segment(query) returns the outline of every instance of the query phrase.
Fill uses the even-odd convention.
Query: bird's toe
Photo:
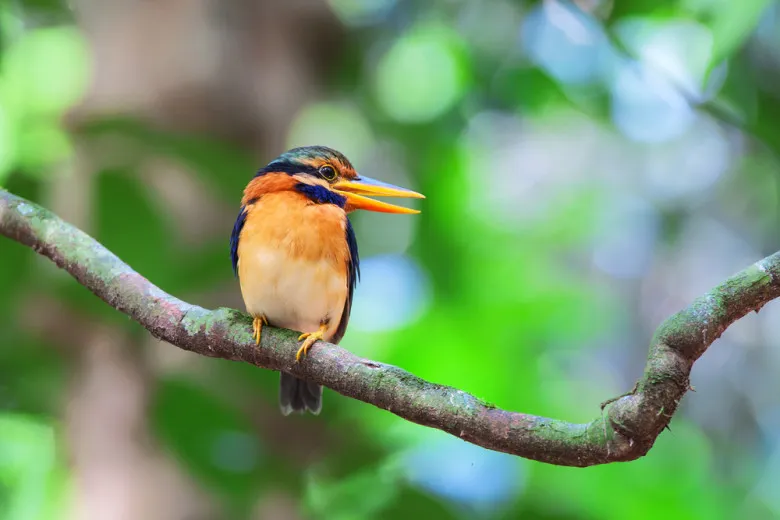
[[[252,337],[255,341],[256,345],[260,344],[263,326],[268,324],[266,317],[262,315],[258,316],[255,316],[253,320],[253,333]]]
[[[299,349],[296,354],[296,362],[299,362],[301,358],[307,355],[309,350],[313,345],[316,341],[323,340],[324,336],[324,332],[321,328],[319,331],[310,333],[304,333],[300,335],[298,339],[299,341],[304,340],[303,344]]]

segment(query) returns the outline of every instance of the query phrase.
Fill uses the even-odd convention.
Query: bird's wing
[[[238,276],[238,246],[240,234],[244,226],[246,219],[246,206],[242,206],[239,213],[233,228],[230,240],[230,255],[234,273],[234,275]]]
[[[345,214],[346,222],[346,238],[349,251],[349,256],[347,268],[348,275],[347,278],[348,292],[341,320],[333,337],[331,338],[331,342],[336,344],[344,337],[350,317],[353,296],[355,287],[360,277],[359,258],[359,254],[357,242],[354,231],[349,219]]]

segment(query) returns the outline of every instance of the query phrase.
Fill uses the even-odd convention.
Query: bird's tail
[[[307,410],[316,415],[320,413],[322,406],[322,387],[318,384],[297,378],[285,372],[281,372],[279,402],[282,413],[286,416],[293,412],[303,413]]]

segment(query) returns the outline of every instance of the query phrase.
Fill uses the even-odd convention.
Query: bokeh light
[[[384,19],[397,3],[397,0],[328,0],[329,4],[338,17],[347,24],[358,26],[373,24],[377,23]]]
[[[468,63],[463,43],[455,32],[439,23],[415,27],[396,41],[378,63],[375,76],[377,101],[385,113],[400,122],[419,123],[434,119],[450,109],[464,94],[467,84],[467,71]]]
[[[306,107],[298,113],[293,121],[288,138],[288,147],[319,145],[329,146],[342,152],[358,167],[365,163],[375,143],[372,130],[368,123],[355,106],[347,103],[318,103]]]
[[[425,379],[383,379],[433,390],[453,386],[452,406],[475,397],[505,410],[579,422],[600,419],[602,401],[630,390],[641,375],[656,327],[727,277],[777,250],[780,207],[780,6],[767,0],[655,2],[596,0],[402,2],[398,0],[302,2],[73,2],[17,0],[0,4],[0,187],[44,206],[85,231],[166,292],[200,307],[245,309],[239,283],[232,274],[227,244],[243,189],[257,171],[288,147],[321,144],[343,151],[361,174],[421,192],[428,198],[392,201],[422,211],[417,215],[351,212],[363,269],[341,348]],[[411,400],[383,387],[396,400],[377,407],[327,389],[319,416],[279,414],[279,374],[247,364],[199,356],[164,344],[26,247],[0,237],[0,518],[14,520],[137,518],[358,520],[368,518],[619,520],[638,518],[715,520],[780,518],[776,487],[780,472],[780,306],[775,302],[731,325],[694,365],[689,392],[649,453],[637,461],[581,470],[542,464],[482,448],[394,415]],[[341,375],[371,400],[376,388],[358,382],[363,367],[353,365]],[[292,213],[282,223],[282,233],[300,224]]]
[[[351,323],[356,330],[368,332],[379,332],[395,329],[408,325],[421,315],[430,303],[430,288],[425,275],[416,263],[408,257],[397,255],[385,255],[366,258],[361,263],[361,283],[355,294],[354,307]]]
[[[448,436],[436,435],[437,439],[422,443],[405,455],[407,478],[422,488],[482,514],[494,512],[521,493],[525,484],[524,464],[509,455],[493,452]]]
[[[601,27],[592,19],[574,6],[558,2],[543,2],[535,7],[524,20],[522,31],[523,46],[532,59],[552,76],[563,83],[582,84],[598,81],[601,77],[604,67],[609,66],[610,50]]]

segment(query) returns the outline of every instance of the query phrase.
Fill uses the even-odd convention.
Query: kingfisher
[[[301,332],[295,362],[300,362],[318,339],[337,344],[343,337],[349,321],[354,290],[359,278],[359,257],[357,241],[348,214],[356,210],[401,214],[416,214],[420,211],[373,199],[368,196],[425,198],[417,192],[359,175],[346,156],[326,146],[308,146],[289,150],[260,169],[244,189],[240,210],[231,234],[230,253],[234,274],[238,277],[245,308],[253,319],[253,338],[259,346],[263,327],[267,325]],[[294,412],[320,414],[322,403],[322,386],[281,371],[279,405],[284,416]]]

